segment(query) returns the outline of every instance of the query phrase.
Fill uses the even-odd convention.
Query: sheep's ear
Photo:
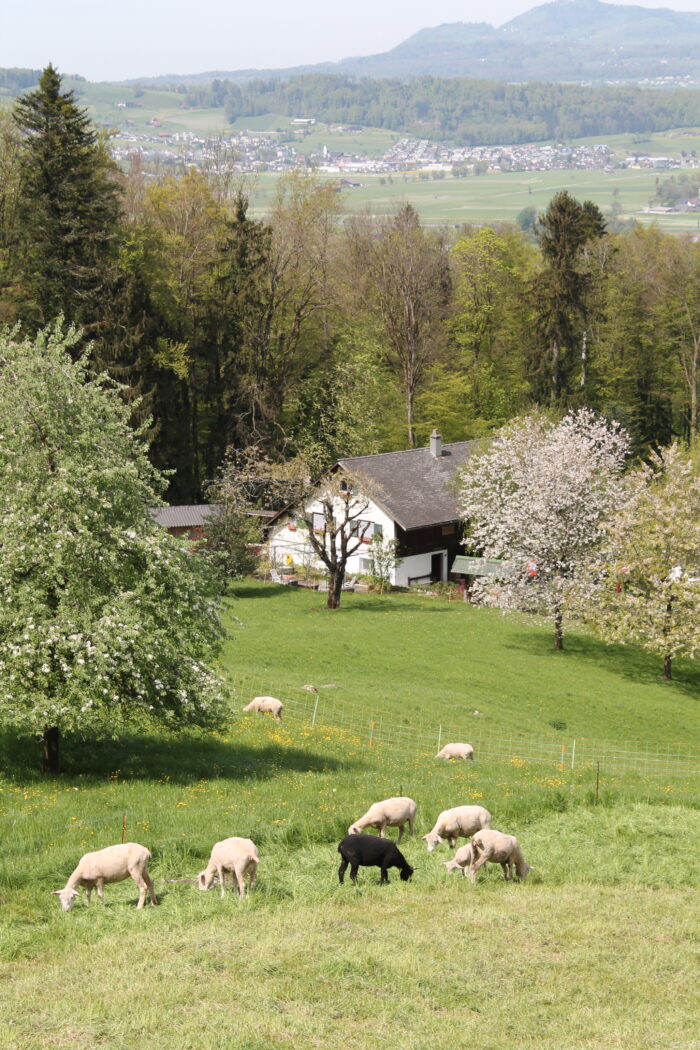
[[[63,891],[60,890],[56,891],[51,891],[52,895],[60,896],[62,892]]]

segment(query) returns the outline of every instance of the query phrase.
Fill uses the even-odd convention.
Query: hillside
[[[214,79],[228,79],[241,83],[260,78],[288,78],[308,73],[327,73],[376,78],[431,76],[446,77],[468,76],[515,82],[531,80],[625,82],[689,83],[700,80],[700,14],[696,13],[609,4],[594,0],[558,0],[539,6],[497,28],[485,23],[451,23],[423,29],[385,53],[280,69],[249,69],[141,79],[139,83],[160,86],[207,84]]]
[[[49,781],[32,773],[36,742],[9,737],[0,778],[0,829],[5,849],[0,871],[0,979],[3,983],[2,1045],[20,1050],[72,1047],[172,1050],[343,1050],[351,1040],[366,1050],[399,1044],[407,1050],[451,1050],[456,1040],[494,1050],[515,1042],[532,1050],[632,1050],[651,1044],[693,1050],[697,993],[692,939],[699,892],[697,776],[620,774],[559,760],[560,724],[655,742],[683,733],[697,737],[697,673],[686,664],[671,687],[660,686],[647,656],[598,646],[573,633],[569,652],[552,654],[546,630],[457,603],[407,596],[349,595],[346,605],[330,616],[313,592],[248,582],[236,584],[226,665],[242,701],[249,688],[280,690],[287,701],[283,722],[238,714],[222,735],[135,732],[122,740],[71,740],[70,764],[64,776]],[[524,885],[505,883],[498,865],[487,865],[474,884],[442,866],[454,853],[445,843],[429,854],[421,839],[442,809],[461,804],[487,806],[497,827],[517,835],[532,871]],[[360,868],[357,885],[339,885],[337,844],[371,801],[405,793],[418,802],[416,833],[400,845],[416,874],[405,884],[392,869],[388,885],[379,886],[377,869]],[[137,912],[132,880],[106,886],[104,906],[81,899],[64,915],[53,897],[82,853],[119,841],[121,833],[147,846],[160,907]],[[459,717],[496,725],[506,747],[500,759],[480,748],[474,762],[436,762],[434,739],[415,749],[407,738],[411,723]],[[243,901],[230,890],[201,893],[194,884],[214,842],[229,835],[251,836],[261,853],[256,889]],[[404,743],[389,747],[379,731],[369,746],[370,719],[380,702],[406,734]],[[554,752],[533,762],[518,755],[519,727],[539,730]],[[362,729],[338,726],[338,711],[351,707],[364,718]],[[327,684],[314,717],[313,696],[301,686]],[[478,698],[483,717],[466,709]],[[335,723],[321,712],[336,704]],[[307,698],[304,712],[292,698]]]

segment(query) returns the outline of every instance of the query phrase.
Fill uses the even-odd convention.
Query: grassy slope
[[[454,1047],[455,1039],[495,1050],[514,1041],[531,1048],[635,1050],[650,1043],[687,1050],[697,1045],[693,1017],[696,989],[693,950],[700,882],[698,783],[689,777],[674,783],[657,778],[605,778],[597,807],[591,772],[510,761],[441,764],[322,726],[315,729],[289,711],[283,726],[256,716],[243,718],[221,737],[140,737],[88,747],[68,740],[65,775],[50,783],[31,775],[37,745],[11,739],[0,799],[2,829],[0,975],[3,991],[0,1043],[9,1050],[43,1050],[47,1047],[176,1050],[373,1047]],[[657,682],[652,664],[638,654],[605,650],[573,635],[568,653],[552,654],[547,630],[459,605],[408,597],[344,596],[340,613],[328,615],[314,594],[246,583],[232,607],[238,622],[225,662],[241,690],[292,692],[307,681],[337,683],[331,694],[368,713],[375,703],[432,718],[475,699],[496,727],[547,731],[550,712],[571,719],[581,731],[647,738],[662,709],[669,738],[698,736],[697,682],[689,666],[669,688]],[[418,867],[412,883],[377,887],[375,872],[361,872],[358,888],[337,885],[335,843],[369,802],[402,791],[419,801],[418,834],[426,832],[439,809],[462,802],[483,802],[493,811],[495,825],[516,832],[535,871],[525,886],[506,886],[494,868],[474,886],[440,866],[451,854],[446,846],[428,856],[418,838],[406,844],[406,854]],[[161,908],[137,914],[132,883],[108,887],[106,909],[79,904],[65,917],[51,897],[82,852],[118,840],[126,816],[127,836],[149,845]],[[193,875],[204,866],[212,841],[230,834],[252,835],[262,852],[258,889],[246,902],[163,880]]]

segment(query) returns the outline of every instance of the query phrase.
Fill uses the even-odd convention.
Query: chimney
[[[436,459],[442,457],[442,439],[440,431],[435,427],[430,436],[430,451],[432,456]]]

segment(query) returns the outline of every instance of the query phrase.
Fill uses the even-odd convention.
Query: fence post
[[[319,700],[319,697],[317,693],[312,718],[312,728],[316,727],[315,726],[316,717]]]
[[[440,752],[441,748],[441,741],[442,727],[440,724],[439,728],[438,739],[438,753]]]
[[[566,745],[562,744],[561,751],[561,764],[563,770],[565,759],[565,746]]]
[[[372,747],[372,743],[374,731],[374,725],[375,725],[374,721],[372,721],[370,726],[369,745],[370,749]]]
[[[122,826],[121,839],[121,843],[124,844],[126,835],[126,814],[123,814]]]
[[[572,745],[571,770],[573,770],[575,766],[576,741],[574,738]]]

